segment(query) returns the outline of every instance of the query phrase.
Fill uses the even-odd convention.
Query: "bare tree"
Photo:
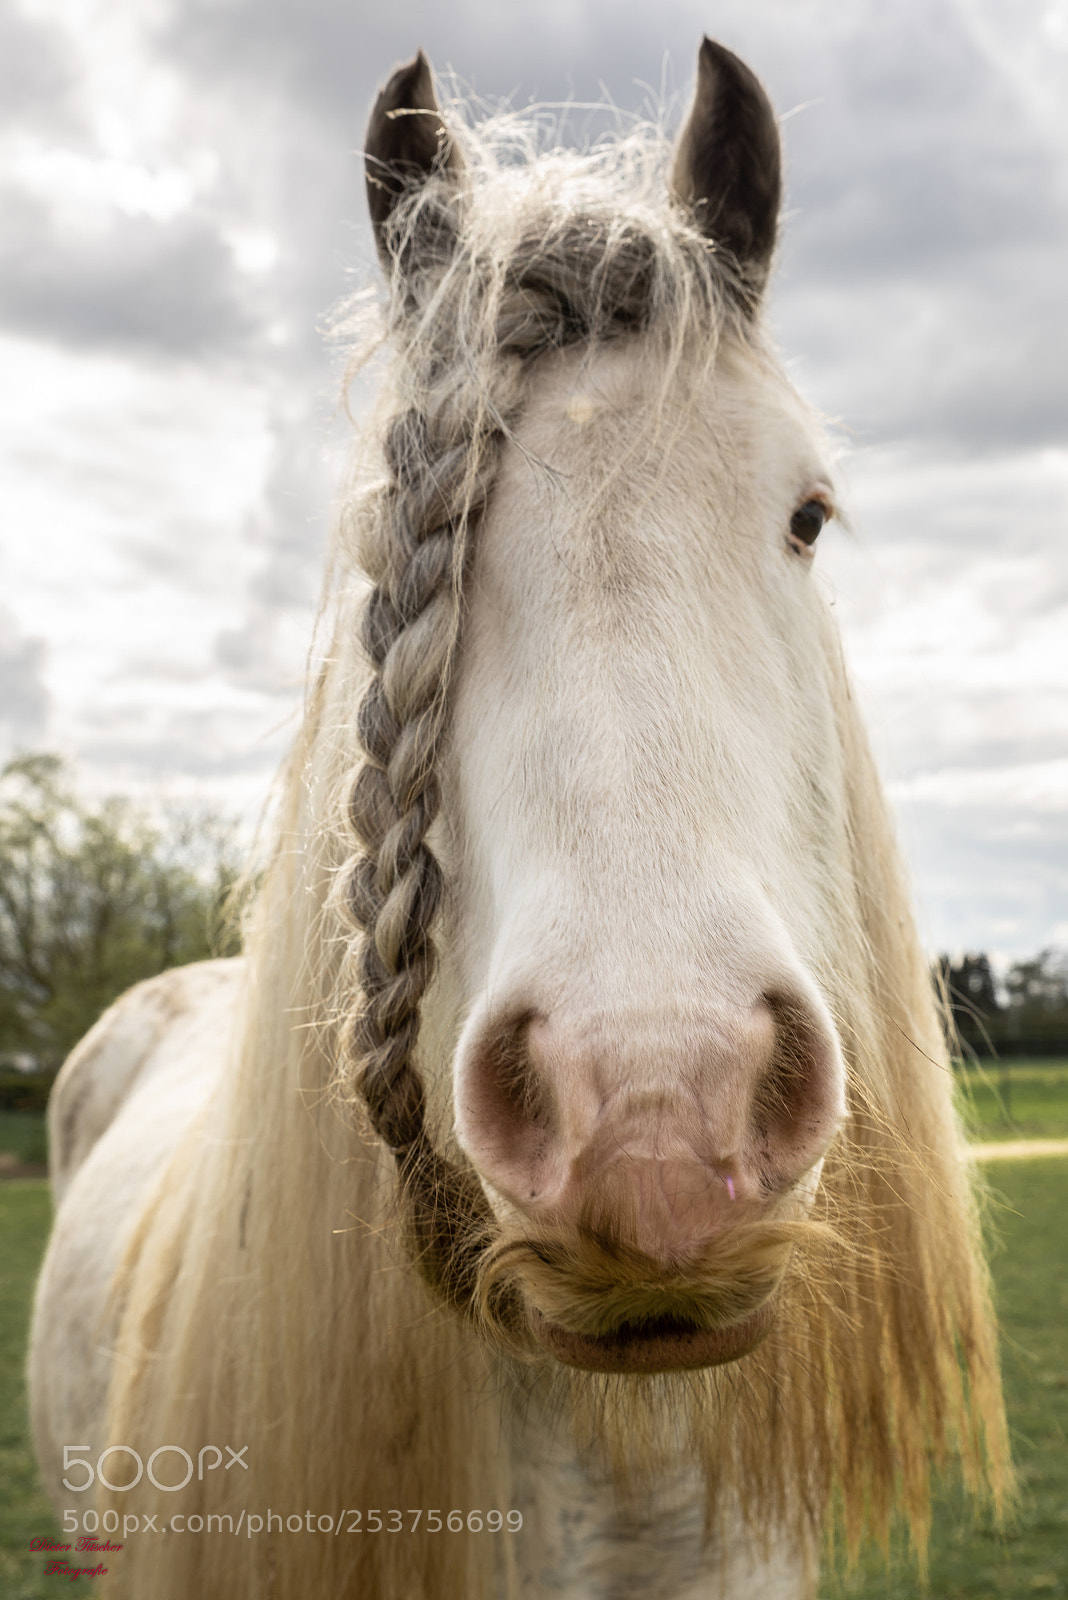
[[[29,1051],[47,1063],[56,1063],[112,1000],[132,983],[162,970],[235,947],[236,935],[222,914],[235,877],[234,829],[209,812],[155,821],[122,799],[112,798],[92,806],[75,796],[64,763],[54,755],[34,754],[13,759],[0,774],[0,1052]]]

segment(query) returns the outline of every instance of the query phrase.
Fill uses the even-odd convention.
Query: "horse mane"
[[[512,437],[540,356],[576,343],[642,338],[652,349],[651,425],[669,396],[707,372],[724,344],[777,371],[736,269],[664,195],[670,148],[661,131],[643,126],[586,154],[556,150],[519,165],[537,141],[537,121],[510,116],[459,132],[467,174],[460,188],[436,176],[396,207],[391,222],[392,291],[385,311],[354,301],[339,324],[357,342],[353,370],[387,342],[390,353],[375,412],[340,507],[324,612],[329,644],[284,781],[273,857],[249,931],[248,984],[229,1071],[203,1121],[179,1151],[130,1244],[118,1282],[109,1436],[149,1452],[159,1444],[247,1443],[263,1507],[507,1506],[508,1474],[500,1439],[502,1386],[524,1388],[523,1366],[503,1369],[478,1321],[479,1271],[492,1230],[478,1183],[449,1139],[440,1085],[448,1037],[419,1022],[433,1011],[434,935],[449,888],[433,845],[453,667],[460,647],[471,554],[503,441]],[[821,662],[834,696],[852,859],[827,866],[836,958],[813,970],[835,1016],[848,1066],[850,1118],[827,1158],[807,1247],[796,1250],[775,1332],[755,1353],[728,1367],[648,1378],[557,1371],[552,1387],[562,1426],[630,1492],[682,1449],[705,1475],[710,1527],[737,1503],[755,1531],[794,1525],[806,1540],[838,1525],[854,1553],[867,1529],[883,1540],[900,1508],[922,1553],[929,1521],[929,1473],[956,1455],[968,1484],[1001,1500],[1011,1483],[993,1323],[974,1195],[952,1109],[949,1061],[892,829],[828,614]],[[492,1540],[286,1538],[212,1542],[212,1572],[234,1590],[447,1596],[492,1594]],[[199,1540],[170,1538],[162,1562],[148,1539],[131,1543],[122,1578],[165,1600],[195,1591]],[[222,1486],[189,1485],[203,1512],[252,1504],[252,1489],[231,1476]]]

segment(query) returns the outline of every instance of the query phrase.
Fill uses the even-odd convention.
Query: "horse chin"
[[[667,1317],[636,1325],[625,1325],[609,1334],[597,1335],[572,1331],[551,1322],[533,1307],[530,1311],[530,1327],[539,1345],[560,1363],[578,1369],[607,1373],[653,1374],[702,1368],[733,1362],[754,1350],[768,1336],[775,1317],[775,1295],[742,1320],[726,1327],[706,1328]]]

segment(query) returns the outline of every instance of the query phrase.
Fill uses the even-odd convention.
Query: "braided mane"
[[[386,482],[358,505],[357,554],[373,585],[360,622],[361,641],[374,670],[356,718],[364,761],[352,785],[347,820],[360,848],[345,869],[344,913],[356,933],[347,972],[360,1006],[349,1022],[343,1075],[362,1099],[374,1130],[395,1155],[411,1213],[413,1254],[431,1285],[457,1306],[469,1306],[490,1213],[474,1175],[443,1160],[427,1137],[425,1090],[412,1059],[420,1028],[420,1005],[434,971],[433,923],[442,899],[442,871],[426,838],[439,808],[438,763],[448,721],[450,684],[462,629],[465,581],[478,524],[494,483],[499,449],[521,410],[527,374],[539,355],[581,342],[594,344],[643,331],[664,344],[665,393],[685,351],[703,350],[711,362],[725,321],[742,337],[737,269],[666,196],[663,172],[670,147],[654,130],[640,129],[619,144],[584,156],[559,152],[522,171],[494,161],[494,131],[482,129],[470,184],[461,194],[443,178],[420,185],[391,215],[389,255],[394,264],[387,333],[395,349],[395,412],[382,427]],[[510,248],[500,250],[513,216],[516,222]],[[544,197],[531,207],[534,186]]]

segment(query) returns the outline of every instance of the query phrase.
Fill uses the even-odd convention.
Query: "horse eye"
[[[831,515],[829,508],[824,501],[817,499],[810,499],[795,510],[790,521],[790,532],[792,541],[807,547],[813,546],[824,525]]]

